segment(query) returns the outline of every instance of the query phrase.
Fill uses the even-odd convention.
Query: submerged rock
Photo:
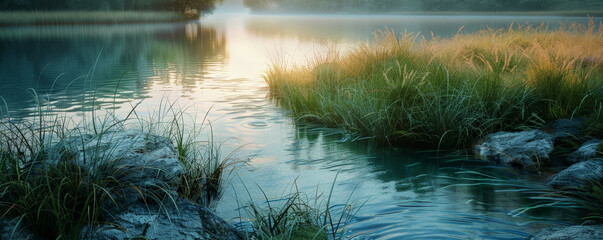
[[[539,232],[529,239],[536,240],[572,240],[576,239],[585,240],[598,240],[603,239],[603,225],[587,226],[580,225],[576,226],[573,226],[561,229],[553,228],[545,229]]]
[[[130,239],[138,237],[146,239],[173,239],[177,240],[194,239],[243,239],[244,235],[239,231],[227,223],[206,207],[197,205],[185,199],[179,198],[175,198],[175,200],[167,200],[162,204],[156,204],[148,205],[142,202],[125,207],[119,211],[114,213],[112,224],[116,224],[119,228],[112,225],[106,225],[92,229],[85,229],[82,234],[83,239],[113,240]]]
[[[539,130],[530,130],[532,131],[514,132],[497,132],[486,136],[483,143],[479,145],[477,149],[480,156],[489,160],[513,166],[524,168],[532,167],[536,168],[549,160],[549,154],[554,150],[554,142],[552,136]]]
[[[553,177],[551,181],[549,181],[549,185],[555,188],[564,189],[585,187],[588,186],[589,181],[592,181],[603,178],[603,160],[590,160],[577,163],[562,171]]]
[[[582,145],[579,149],[571,154],[568,158],[569,161],[574,163],[578,162],[585,161],[597,158],[597,149],[598,145],[602,142],[598,139],[594,139],[589,141],[588,141]]]

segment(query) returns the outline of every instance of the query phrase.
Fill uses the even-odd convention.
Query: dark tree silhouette
[[[0,10],[148,10],[171,11],[176,11],[184,13],[188,15],[195,16],[210,12],[214,9],[217,4],[221,4],[224,0],[0,0]]]

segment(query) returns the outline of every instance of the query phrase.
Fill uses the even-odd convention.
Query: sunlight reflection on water
[[[361,200],[369,199],[350,227],[348,236],[359,239],[525,239],[534,228],[532,224],[522,224],[533,219],[521,217],[513,218],[507,213],[528,203],[527,195],[517,192],[501,192],[502,187],[471,185],[442,188],[449,185],[464,182],[457,173],[460,161],[466,169],[490,171],[522,180],[527,178],[505,168],[491,168],[483,163],[470,159],[449,163],[450,158],[434,158],[433,154],[408,150],[390,151],[377,148],[365,143],[349,142],[350,136],[337,130],[295,125],[285,112],[267,99],[268,89],[261,75],[272,61],[284,61],[300,65],[319,54],[335,49],[343,52],[355,43],[372,41],[372,32],[385,27],[412,32],[432,33],[443,38],[453,36],[461,26],[466,33],[487,27],[506,27],[513,23],[550,23],[552,28],[567,20],[586,22],[585,18],[528,17],[388,16],[345,16],[216,16],[197,22],[166,24],[73,26],[32,26],[3,28],[0,32],[0,77],[3,83],[0,91],[13,115],[27,117],[35,112],[34,103],[25,90],[32,87],[41,93],[51,93],[49,105],[56,111],[76,116],[83,111],[91,110],[86,98],[94,92],[97,104],[106,107],[116,107],[116,111],[126,113],[139,101],[144,99],[138,109],[140,114],[150,113],[166,99],[178,102],[190,115],[203,116],[209,108],[215,136],[232,149],[244,145],[238,154],[242,158],[251,156],[250,165],[239,170],[239,177],[234,177],[217,209],[222,216],[233,221],[238,217],[236,196],[244,196],[242,182],[246,182],[256,200],[260,198],[255,182],[271,197],[279,197],[284,189],[296,178],[301,190],[312,194],[317,186],[327,189],[335,176],[340,171],[334,194],[337,201],[343,201],[356,188],[354,197]],[[551,219],[556,219],[557,214],[549,213]]]

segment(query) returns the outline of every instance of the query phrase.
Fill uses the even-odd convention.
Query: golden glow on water
[[[198,32],[198,23],[194,22],[190,22],[192,23],[187,23],[185,26],[186,32],[185,30],[187,39],[192,42],[193,41],[197,38]]]
[[[357,42],[370,42],[373,38],[371,33],[386,26],[417,32],[432,32],[445,36],[455,35],[460,26],[466,26],[465,31],[480,29],[484,24],[507,25],[513,22],[538,21],[559,22],[561,18],[463,17],[351,17],[347,16],[321,17],[241,16],[229,17],[214,16],[198,22],[172,24],[108,26],[60,26],[11,28],[0,31],[0,47],[4,47],[0,60],[0,78],[6,79],[0,92],[12,109],[24,110],[28,115],[36,111],[30,96],[22,93],[28,88],[39,86],[44,93],[53,86],[56,90],[52,96],[61,99],[50,104],[54,108],[82,119],[82,95],[94,93],[101,105],[108,108],[117,100],[117,112],[125,114],[142,99],[142,103],[137,109],[137,114],[150,114],[168,99],[183,107],[188,115],[201,117],[211,108],[209,116],[217,141],[226,141],[226,150],[243,146],[237,156],[250,158],[250,165],[239,171],[241,178],[233,179],[217,209],[220,214],[230,220],[238,216],[236,193],[244,192],[240,179],[252,187],[257,182],[270,197],[279,197],[284,187],[297,177],[301,191],[314,192],[316,186],[328,187],[335,175],[340,172],[335,195],[337,199],[344,199],[357,187],[355,198],[371,200],[361,213],[362,220],[354,225],[352,235],[379,238],[405,233],[427,236],[444,231],[451,237],[468,238],[477,235],[484,238],[525,237],[529,219],[509,217],[505,212],[521,206],[524,199],[519,192],[505,193],[478,186],[458,186],[442,189],[443,185],[456,183],[455,175],[440,169],[451,166],[409,151],[388,152],[363,144],[349,143],[350,136],[331,129],[296,126],[285,111],[266,99],[268,90],[262,75],[271,61],[285,61],[292,65],[303,64],[321,54],[328,54],[330,50],[345,51]],[[81,76],[87,76],[94,65],[94,77],[71,82]],[[469,222],[464,229],[458,229],[458,222]],[[66,72],[55,84],[54,79]],[[252,195],[261,194],[252,189]]]

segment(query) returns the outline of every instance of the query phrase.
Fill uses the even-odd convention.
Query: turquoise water
[[[337,130],[295,123],[286,112],[267,99],[268,89],[261,75],[272,61],[303,64],[306,60],[333,50],[343,52],[355,43],[373,41],[373,31],[387,28],[443,38],[452,36],[458,32],[470,33],[487,27],[506,28],[513,24],[548,24],[552,29],[567,21],[588,22],[587,18],[456,16],[257,16],[223,15],[209,17],[198,22],[159,24],[46,26],[7,27],[0,30],[0,94],[6,103],[1,112],[26,119],[36,112],[31,89],[47,97],[52,111],[77,117],[100,106],[124,114],[141,101],[136,112],[143,115],[154,111],[166,99],[177,103],[190,115],[203,116],[208,110],[215,137],[225,143],[225,151],[240,147],[235,156],[249,161],[232,175],[216,210],[220,215],[233,222],[240,221],[239,203],[248,201],[243,184],[247,185],[254,199],[261,200],[260,186],[270,198],[277,198],[296,180],[301,191],[313,195],[316,189],[328,190],[335,176],[339,173],[334,192],[335,203],[343,204],[352,191],[354,200],[366,203],[352,220],[345,237],[356,239],[523,239],[543,226],[564,224],[564,213],[546,211],[535,214],[514,216],[511,211],[534,203],[529,197],[546,188],[543,183],[547,176],[534,175],[476,160],[470,154],[426,152],[414,149],[382,149]],[[476,175],[473,171],[490,174],[489,179]]]

